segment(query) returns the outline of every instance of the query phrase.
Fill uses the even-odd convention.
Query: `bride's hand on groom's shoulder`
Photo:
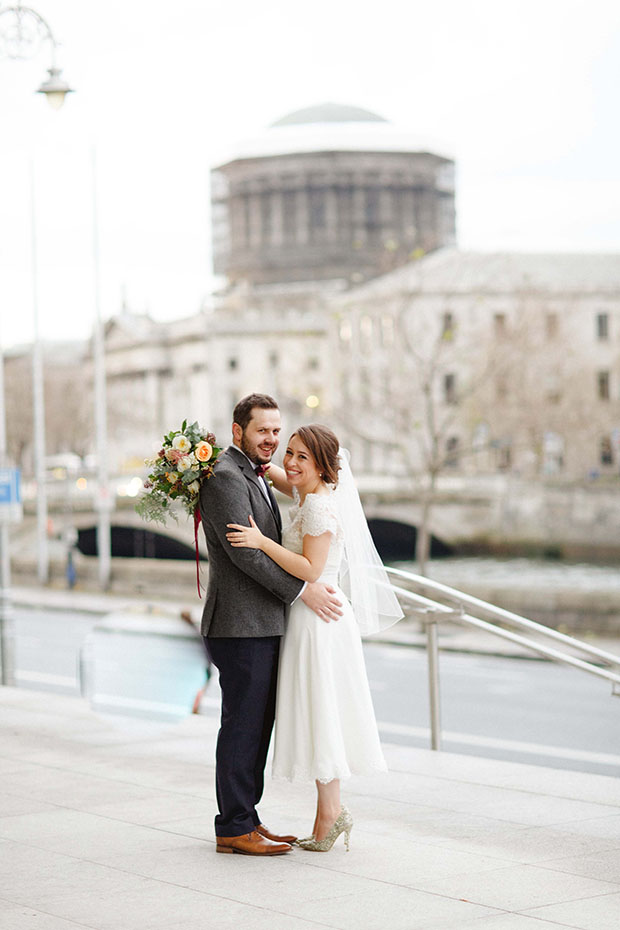
[[[289,497],[293,497],[292,487],[287,479],[285,470],[279,466],[269,463],[267,475],[270,481],[277,490]]]
[[[300,596],[304,603],[320,617],[324,622],[337,621],[342,615],[342,605],[336,594],[336,590],[332,586],[319,582],[308,583]]]
[[[262,549],[262,543],[265,538],[256,524],[251,514],[249,517],[250,526],[246,527],[238,524],[226,524],[229,531],[226,535],[227,539],[233,547],[241,547],[258,549]]]

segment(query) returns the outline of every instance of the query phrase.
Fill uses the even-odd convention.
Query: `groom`
[[[278,836],[261,823],[256,807],[263,793],[265,764],[274,720],[276,684],[280,639],[284,632],[286,607],[299,597],[324,621],[337,620],[341,613],[334,589],[319,583],[306,584],[282,570],[260,550],[232,547],[226,539],[227,523],[248,524],[250,513],[263,533],[280,543],[281,520],[276,500],[263,474],[278,446],[281,426],[278,405],[268,394],[250,394],[236,405],[233,415],[233,443],[218,460],[213,477],[201,483],[200,512],[208,548],[209,581],[201,628],[209,654],[219,671],[222,700],[221,724],[216,751],[216,791],[219,812],[215,819],[216,852],[269,856],[290,852],[294,836]]]

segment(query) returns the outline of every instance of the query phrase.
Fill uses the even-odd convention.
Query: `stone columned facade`
[[[244,281],[254,285],[289,282],[337,280],[356,284],[406,262],[413,255],[455,243],[454,164],[450,158],[431,151],[423,142],[404,135],[382,117],[358,108],[326,104],[293,113],[274,123],[262,136],[238,147],[236,154],[212,171],[212,208],[215,271],[226,276],[231,285]]]

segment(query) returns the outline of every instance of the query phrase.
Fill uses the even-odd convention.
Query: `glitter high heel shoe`
[[[323,840],[319,841],[313,838],[306,840],[298,840],[297,844],[300,848],[311,851],[321,851],[325,852],[330,850],[341,833],[344,833],[344,838],[346,849],[349,852],[350,835],[353,824],[352,816],[347,808],[342,807],[339,815],[329,832]]]

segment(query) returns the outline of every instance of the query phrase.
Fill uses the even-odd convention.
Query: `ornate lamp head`
[[[60,109],[67,94],[73,92],[62,76],[61,69],[56,67],[55,55],[58,44],[47,22],[37,11],[18,2],[17,4],[0,8],[0,56],[15,59],[28,59],[36,57],[43,42],[48,41],[51,46],[51,66],[48,70],[48,77],[36,91],[45,95],[53,108]]]

